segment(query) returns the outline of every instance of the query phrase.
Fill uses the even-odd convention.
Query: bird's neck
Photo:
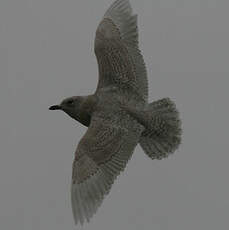
[[[82,99],[78,113],[78,115],[76,119],[78,121],[82,124],[88,127],[90,124],[92,114],[94,111],[97,103],[97,99],[95,95],[88,95],[90,96],[86,96],[82,97]]]

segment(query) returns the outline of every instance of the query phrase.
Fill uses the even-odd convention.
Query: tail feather
[[[168,98],[163,98],[163,99],[150,103],[146,112],[146,116],[148,121],[147,124],[148,124],[146,128],[142,134],[139,142],[144,151],[150,158],[155,159],[161,159],[166,157],[171,154],[177,149],[181,142],[181,123],[178,112],[174,103]]]

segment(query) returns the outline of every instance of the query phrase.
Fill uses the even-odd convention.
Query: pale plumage
[[[95,53],[97,58],[99,69],[99,80],[97,90],[106,86],[115,85],[126,90],[130,91],[130,94],[136,93],[141,98],[146,101],[148,100],[148,86],[146,70],[143,58],[138,47],[137,15],[133,15],[129,0],[116,0],[110,7],[105,14],[96,31],[95,44]]]
[[[88,127],[88,130],[80,141],[76,150],[73,165],[71,193],[73,215],[76,224],[78,223],[83,224],[85,220],[89,221],[92,216],[101,204],[104,198],[109,192],[112,185],[117,176],[124,170],[128,161],[131,157],[136,146],[139,142],[147,155],[153,159],[162,159],[175,151],[180,143],[181,130],[179,117],[174,103],[168,98],[148,104],[148,86],[146,70],[143,58],[138,46],[137,16],[132,14],[132,10],[128,0],[117,0],[110,7],[105,14],[97,29],[96,34],[94,47],[99,69],[99,79],[96,91],[93,95],[85,96],[75,96],[64,100],[61,104],[50,107],[51,110],[61,109],[74,119]]]

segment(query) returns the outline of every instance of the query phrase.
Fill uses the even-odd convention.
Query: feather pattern
[[[165,158],[174,153],[175,150],[177,149],[181,142],[181,135],[182,133],[181,122],[178,111],[175,105],[175,103],[168,98],[163,98],[163,99],[150,103],[146,112],[149,116],[144,116],[149,118],[148,123],[145,130],[142,134],[139,142],[145,153],[152,159],[161,159]]]
[[[97,58],[99,69],[99,82],[97,87],[97,91],[102,88],[113,85],[117,86],[121,89],[128,91],[130,95],[135,94],[142,100],[146,102],[148,101],[148,87],[147,74],[144,61],[138,46],[138,38],[137,15],[133,15],[129,0],[117,0],[110,7],[105,14],[96,31],[95,46],[95,53]]]
[[[94,114],[90,125],[86,133],[80,142],[77,148],[74,162],[73,163],[72,186],[71,191],[73,216],[77,225],[78,221],[82,225],[85,221],[89,221],[98,208],[101,204],[105,196],[109,193],[110,189],[116,178],[125,167],[128,161],[131,157],[135,147],[137,144],[143,128],[135,121],[124,117],[119,117],[120,121],[126,124],[123,128],[117,119],[109,122],[106,121],[106,117],[101,118],[101,116]]]

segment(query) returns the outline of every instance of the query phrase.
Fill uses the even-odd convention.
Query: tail
[[[155,159],[161,159],[166,157],[174,152],[178,147],[181,142],[181,123],[178,112],[174,103],[168,98],[163,98],[163,99],[153,102],[149,104],[148,109],[145,113],[144,117],[146,122],[144,122],[146,128],[143,132],[140,138],[140,144],[144,151],[150,158]]]

